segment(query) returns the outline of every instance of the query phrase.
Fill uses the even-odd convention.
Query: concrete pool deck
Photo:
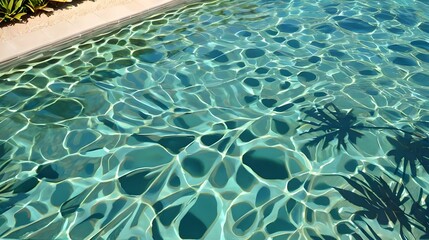
[[[189,0],[97,0],[93,1],[84,1],[76,6],[73,6],[67,9],[58,10],[49,16],[43,13],[38,16],[34,16],[28,19],[28,22],[18,23],[0,28],[0,67],[8,62],[19,59],[24,56],[41,49],[46,48],[56,43],[80,37],[93,31],[131,18],[142,13],[155,9],[170,5],[174,5],[189,2]]]

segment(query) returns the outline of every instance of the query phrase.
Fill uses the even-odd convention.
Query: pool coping
[[[4,69],[22,60],[29,60],[38,57],[43,56],[43,52],[52,52],[52,50],[69,45],[79,40],[84,41],[92,37],[112,29],[116,29],[129,23],[138,17],[143,17],[157,12],[162,10],[183,4],[199,1],[200,0],[134,0],[133,2],[117,6],[110,7],[94,11],[92,13],[83,15],[71,22],[67,21],[58,22],[54,25],[48,26],[36,31],[25,33],[18,37],[20,39],[12,38],[0,43],[0,69]]]

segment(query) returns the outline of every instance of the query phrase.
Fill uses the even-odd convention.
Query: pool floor
[[[274,0],[212,0],[190,4],[135,21],[131,24],[36,59],[22,61],[0,73],[0,238],[23,239],[387,239],[428,239],[429,225],[429,134],[429,26],[428,3],[424,0],[349,1],[335,0],[300,1]]]

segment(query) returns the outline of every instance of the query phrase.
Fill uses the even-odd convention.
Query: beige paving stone
[[[141,12],[145,9],[142,3],[137,1],[133,1],[135,2],[128,3],[123,6],[128,9],[133,13],[130,15],[135,15]]]
[[[119,6],[115,8],[111,8],[103,9],[101,10],[96,12],[95,15],[96,15],[106,22],[111,22],[118,21],[131,15],[135,14],[136,12],[124,6]]]
[[[0,51],[0,62],[4,61],[10,58],[13,58],[18,57],[25,53],[30,52],[45,46],[50,43],[46,43],[46,36],[44,32],[39,31],[37,32],[33,32],[25,37],[26,38],[20,37],[16,37],[5,43],[0,44],[3,45],[8,45],[12,47],[16,50],[14,52],[6,51]]]
[[[5,43],[0,44],[0,62],[1,62],[8,59],[7,58],[3,59],[2,56],[7,56],[14,57],[18,55],[17,53],[18,51],[17,47],[9,42],[5,42]]]
[[[40,30],[44,32],[46,36],[46,41],[49,42],[54,42],[63,35],[63,39],[68,38],[79,32],[79,29],[77,28],[71,23],[67,21],[65,21],[61,23],[61,24],[49,26],[45,28]]]
[[[92,15],[86,15],[74,20],[73,22],[70,22],[71,26],[71,32],[72,30],[75,34],[84,33],[96,27],[106,23],[106,21],[94,14],[90,14]]]

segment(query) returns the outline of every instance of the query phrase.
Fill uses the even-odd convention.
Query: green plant
[[[60,7],[55,3],[69,3],[74,0],[0,0],[0,23],[5,22],[12,22],[17,20],[20,21],[23,16],[29,13],[34,13],[38,11],[53,12],[55,7]]]
[[[51,12],[54,10],[51,8],[47,7],[49,3],[49,1],[47,0],[28,0],[28,2],[26,5],[33,13],[37,11],[42,11]]]
[[[22,16],[27,15],[24,11],[25,9],[23,4],[23,0],[16,0],[18,1],[12,0],[0,0],[0,22],[7,21],[15,20],[19,20],[20,21]]]

